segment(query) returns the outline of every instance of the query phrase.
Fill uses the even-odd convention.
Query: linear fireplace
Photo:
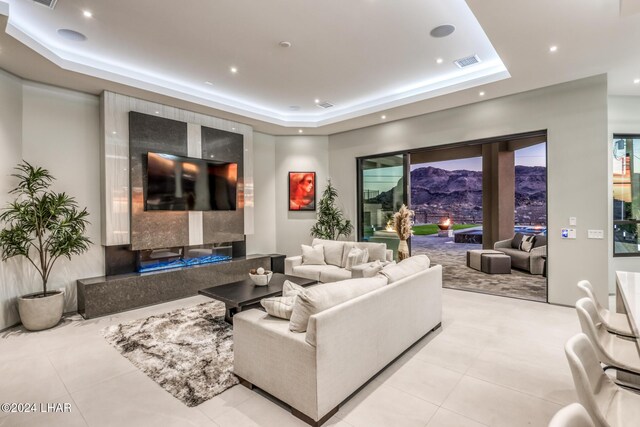
[[[163,270],[206,264],[223,262],[231,260],[233,256],[231,245],[220,246],[208,245],[202,245],[195,247],[177,247],[138,251],[137,256],[138,260],[137,265],[137,271],[142,273]]]
[[[245,241],[211,244],[192,246],[168,247],[149,250],[131,251],[128,245],[105,247],[105,275],[109,276],[121,274],[151,272],[214,263],[226,262],[238,257],[246,256]]]

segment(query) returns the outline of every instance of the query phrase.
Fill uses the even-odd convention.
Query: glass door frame
[[[359,157],[356,158],[357,180],[357,223],[356,227],[357,231],[357,241],[363,241],[364,233],[363,184],[363,163],[368,160],[385,157],[389,157],[403,155],[403,203],[409,207],[411,202],[410,191],[410,153],[408,150],[390,153],[378,154]],[[411,250],[411,239],[408,238],[409,250]]]

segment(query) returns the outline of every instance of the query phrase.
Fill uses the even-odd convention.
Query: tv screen
[[[147,157],[145,205],[145,210],[180,211],[236,210],[237,171],[238,167],[237,163],[219,162],[201,159],[184,157],[174,155],[148,152]]]

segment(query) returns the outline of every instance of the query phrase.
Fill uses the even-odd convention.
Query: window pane
[[[613,156],[613,196],[614,244],[614,255],[631,254],[640,254],[640,249],[638,245],[638,233],[640,217],[640,136],[626,136],[614,135]]]

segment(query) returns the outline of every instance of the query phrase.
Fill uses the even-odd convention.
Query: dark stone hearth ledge
[[[77,280],[78,311],[84,318],[88,319],[179,299],[197,295],[198,291],[202,289],[234,282],[246,279],[249,271],[261,267],[269,270],[271,266],[271,257],[267,255],[249,255],[222,262],[184,267],[174,269],[143,273],[133,273]]]

